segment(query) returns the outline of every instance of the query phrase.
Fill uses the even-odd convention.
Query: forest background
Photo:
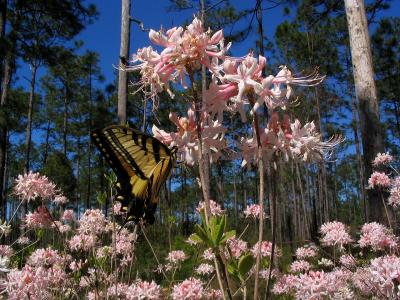
[[[88,208],[100,207],[107,214],[111,206],[111,199],[104,174],[111,171],[90,141],[90,131],[117,122],[117,71],[120,34],[120,5],[113,1],[60,1],[39,10],[40,1],[1,1],[3,23],[1,28],[2,74],[0,122],[0,148],[2,163],[0,173],[1,219],[8,219],[17,204],[11,192],[16,175],[32,170],[45,174],[61,188],[70,201],[66,208],[73,208],[78,214]],[[327,0],[284,1],[206,1],[206,23],[215,30],[222,28],[228,41],[234,41],[232,56],[244,55],[251,49],[266,56],[270,70],[276,70],[279,65],[286,64],[295,72],[307,72],[316,67],[327,77],[323,84],[311,89],[297,88],[296,94],[301,105],[288,108],[288,112],[300,117],[301,122],[314,120],[325,139],[338,133],[346,138],[328,162],[316,164],[283,163],[278,174],[277,241],[281,249],[292,250],[305,241],[318,240],[318,228],[326,221],[339,220],[355,228],[369,219],[366,188],[369,175],[364,166],[359,117],[359,104],[355,95],[347,26],[343,1]],[[381,122],[384,132],[384,150],[398,158],[400,139],[400,1],[375,0],[366,2]],[[148,227],[149,237],[161,257],[172,249],[183,248],[190,252],[184,243],[198,221],[194,210],[202,196],[196,180],[196,170],[182,166],[177,166],[162,192],[155,224]],[[258,202],[257,169],[240,167],[241,160],[212,163],[211,196],[227,210],[229,223],[240,231],[251,221],[243,222],[242,212],[247,205]],[[148,29],[168,28],[188,22],[199,9],[197,1],[152,1],[151,6],[143,1],[132,2],[130,52],[148,45]],[[185,90],[181,90],[173,100],[161,94],[160,107],[155,115],[152,111],[152,103],[138,94],[129,94],[127,113],[129,122],[144,131],[150,132],[152,124],[172,132],[175,126],[168,120],[168,112],[174,111],[183,116],[186,112]],[[149,253],[148,245],[139,241],[136,255],[141,258],[136,266],[145,279],[156,263]],[[226,135],[231,139],[248,135],[250,128],[244,127],[237,118],[228,116],[230,132]],[[183,279],[192,270],[186,264],[181,275]],[[249,232],[248,239],[256,242],[255,230]],[[138,74],[130,73],[130,81],[134,82]]]

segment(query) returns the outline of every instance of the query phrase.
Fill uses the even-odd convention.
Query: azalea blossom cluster
[[[251,217],[255,219],[258,219],[260,216],[261,215],[260,210],[260,205],[256,204],[250,204],[252,205],[248,205],[244,211],[245,212],[243,212],[246,218]],[[266,216],[265,212],[263,212],[264,217]]]
[[[187,117],[179,117],[174,113],[170,113],[169,118],[177,126],[177,132],[168,133],[165,131],[158,128],[154,125],[152,129],[153,135],[165,144],[172,147],[177,146],[179,150],[178,155],[179,155],[178,159],[185,162],[188,165],[194,165],[199,159],[199,142],[194,108],[189,108],[187,115]],[[216,161],[221,156],[221,152],[219,150],[226,148],[227,144],[224,138],[225,129],[220,122],[211,120],[210,116],[204,113],[201,116],[201,131],[203,152],[209,154],[211,161]]]
[[[252,51],[243,57],[232,57],[225,55],[231,44],[225,46],[223,31],[219,30],[212,35],[210,29],[205,30],[197,17],[186,28],[174,27],[165,32],[150,30],[149,37],[150,41],[164,49],[159,53],[151,47],[139,49],[133,57],[132,64],[126,70],[131,71],[140,71],[141,79],[133,85],[139,86],[136,91],[143,91],[146,97],[157,99],[157,94],[165,90],[173,99],[174,95],[171,83],[179,83],[184,88],[188,88],[187,78],[189,78],[193,93],[193,102],[186,117],[178,117],[176,113],[170,113],[170,119],[176,126],[177,132],[167,132],[156,127],[152,128],[153,135],[167,145],[178,147],[178,157],[189,165],[195,164],[201,158],[199,143],[203,144],[202,150],[214,161],[218,159],[222,151],[228,147],[227,142],[224,138],[226,130],[222,125],[224,113],[239,113],[242,122],[247,122],[247,114],[254,115],[261,106],[265,105],[272,114],[267,127],[259,129],[262,149],[267,160],[275,156],[281,156],[285,159],[300,159],[306,161],[321,160],[330,154],[333,149],[342,139],[336,136],[324,143],[313,122],[302,125],[297,118],[292,122],[287,114],[280,118],[278,112],[287,108],[293,94],[292,86],[316,86],[325,78],[315,71],[305,76],[296,76],[285,66],[281,66],[276,75],[262,76],[268,60],[260,55],[257,60]],[[257,163],[256,155],[259,144],[255,135],[251,138],[241,138],[237,146],[241,150],[243,157],[243,165]],[[203,91],[201,104],[194,80],[195,71],[200,69],[204,65],[211,74],[211,82]]]
[[[334,137],[326,142],[321,141],[321,136],[316,130],[314,122],[306,123],[303,127],[297,118],[292,124],[287,114],[282,117],[275,111],[270,118],[267,128],[259,128],[260,136],[260,144],[262,148],[262,153],[265,160],[270,160],[275,157],[283,157],[284,160],[292,159],[306,161],[320,161],[329,156],[334,147],[341,142],[341,137]],[[242,166],[250,164],[254,164],[258,161],[256,149],[258,148],[258,142],[256,136],[247,139],[242,137],[238,146],[243,156]]]
[[[123,268],[131,268],[135,255],[136,235],[127,228],[121,228],[109,220],[100,209],[87,209],[78,220],[73,209],[63,209],[48,204],[47,200],[52,200],[56,204],[64,203],[65,199],[54,183],[37,173],[30,173],[17,178],[14,193],[24,201],[40,200],[40,206],[25,215],[23,224],[25,228],[24,233],[10,245],[0,245],[0,294],[9,299],[29,299],[34,300],[45,299],[71,298],[76,297],[88,299],[102,299],[107,295],[107,299],[136,299],[139,294],[141,298],[152,299],[160,299],[161,289],[155,282],[136,281],[132,282],[119,282],[115,286],[115,279],[116,273],[111,269],[103,267],[112,261],[115,265],[115,270],[120,273]],[[26,252],[20,258],[21,268],[16,269],[16,264],[10,263],[12,257],[34,245],[50,244],[53,240],[53,246],[36,247],[33,252]],[[54,243],[55,236],[60,239],[61,243]],[[53,239],[45,237],[46,233],[52,235]],[[97,290],[100,282],[103,289]],[[63,247],[61,252],[55,245]]]
[[[48,200],[52,200],[56,204],[67,204],[68,200],[58,189],[57,191],[56,185],[45,176],[30,171],[29,173],[23,175],[19,175],[15,180],[15,185],[13,191],[15,195],[21,198],[21,200],[29,202],[39,198],[43,201]]]
[[[398,299],[399,289],[400,260],[398,256],[398,238],[391,233],[385,226],[377,223],[369,223],[362,225],[361,234],[356,245],[343,224],[336,221],[323,224],[320,230],[323,235],[320,242],[327,247],[332,247],[342,243],[347,248],[333,248],[333,254],[327,258],[321,255],[329,255],[330,251],[326,250],[321,251],[315,246],[300,247],[296,251],[297,260],[293,261],[290,266],[287,274],[278,274],[272,292],[278,295],[291,295],[298,299],[358,299],[362,298],[391,299]],[[333,242],[334,236],[338,239],[337,243]],[[341,252],[339,259],[334,257]],[[326,241],[327,235],[331,238]],[[360,246],[363,251],[359,252]]]
[[[174,95],[170,87],[170,82],[174,82],[179,81],[183,87],[187,87],[186,78],[187,74],[199,69],[203,64],[211,71],[217,72],[216,66],[213,62],[214,59],[223,58],[230,45],[225,46],[223,33],[222,29],[212,35],[210,30],[204,30],[202,21],[195,17],[191,24],[184,29],[183,27],[174,27],[166,31],[162,30],[158,31],[150,30],[149,35],[150,40],[156,45],[164,48],[160,54],[151,47],[139,49],[133,57],[131,66],[126,69],[130,71],[140,70],[142,79],[138,84],[140,90],[145,91],[147,95],[152,98],[156,98],[158,93],[166,90],[173,99]]]
[[[378,153],[372,163],[376,170],[373,172],[368,180],[368,189],[377,189],[381,191],[389,192],[389,196],[387,199],[388,204],[396,208],[400,205],[400,176],[398,171],[393,166],[394,161],[395,163],[395,158],[388,153]]]
[[[220,216],[224,214],[224,211],[218,203],[213,200],[210,199],[209,201],[210,207],[210,212],[212,216]],[[206,205],[204,201],[201,201],[196,209],[199,213],[203,211],[205,211],[205,205]]]
[[[344,245],[348,244],[353,241],[352,240],[344,224],[340,222],[335,221],[333,222],[328,222],[322,225],[320,229],[320,233],[321,232],[323,236],[321,240],[323,244],[330,246],[337,245],[342,249]]]

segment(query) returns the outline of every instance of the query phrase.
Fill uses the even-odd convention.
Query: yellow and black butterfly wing
[[[118,177],[116,199],[122,203],[122,209],[128,212],[128,220],[136,220],[143,219],[151,224],[154,219],[154,214],[158,200],[158,194],[162,185],[167,179],[171,171],[176,160],[175,149],[171,150],[157,139],[134,129],[121,125],[113,125],[100,130],[94,131],[92,135],[92,139],[112,168]]]

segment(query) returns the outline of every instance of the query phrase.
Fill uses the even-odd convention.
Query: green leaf
[[[196,224],[195,227],[195,231],[199,237],[204,243],[208,244],[209,242],[208,236],[204,229],[198,224]]]
[[[104,205],[106,202],[107,196],[106,192],[97,192],[97,201],[100,205]]]
[[[216,242],[218,245],[220,244],[222,236],[223,236],[226,226],[226,215],[224,215],[220,221],[218,228]]]
[[[236,231],[234,230],[230,230],[232,231],[229,231],[225,233],[224,234],[221,240],[220,239],[220,244],[222,244],[226,242],[227,240],[236,235]]]
[[[36,232],[38,239],[42,240],[41,239],[45,236],[44,235],[45,232],[43,228],[39,228],[39,230],[38,228]]]
[[[254,264],[254,257],[250,254],[246,254],[239,259],[238,267],[240,276],[241,276],[243,279],[253,266]]]
[[[237,266],[233,263],[232,262],[228,264],[227,267],[228,273],[235,276],[238,276],[239,273],[238,272]]]
[[[194,233],[190,235],[190,239],[195,242],[197,243],[201,243],[205,242],[203,240],[198,234]]]

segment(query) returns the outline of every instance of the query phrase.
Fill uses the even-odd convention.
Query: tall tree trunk
[[[67,154],[67,140],[68,122],[68,109],[69,93],[69,89],[66,84],[65,82],[64,85],[64,90],[65,94],[64,101],[63,122],[63,152],[66,157]]]
[[[368,34],[368,27],[363,0],[345,0],[346,12],[349,32],[352,61],[356,95],[359,102],[360,110],[360,119],[364,157],[365,174],[367,178],[372,174],[372,161],[378,152],[383,152],[384,148],[383,141],[383,134],[380,123],[379,110],[372,60],[369,35]],[[369,217],[369,221],[379,221],[384,219],[384,213],[383,206],[376,191],[371,189],[368,191]]]
[[[6,209],[7,204],[5,196],[5,186],[4,184],[6,175],[7,163],[8,137],[8,131],[7,122],[4,122],[0,129],[0,202],[1,218],[5,221],[7,208]],[[7,96],[8,90],[12,75],[12,62],[13,58],[11,53],[8,53],[5,60],[3,68],[3,75],[1,88],[0,107],[1,109],[5,109],[7,100]]]
[[[25,167],[25,173],[28,173],[30,169],[30,161],[31,149],[32,127],[33,118],[34,104],[35,92],[36,78],[36,74],[39,64],[35,62],[31,64],[31,80],[30,84],[29,103],[27,122],[26,135],[26,140],[25,144],[26,146]]]
[[[364,222],[367,222],[368,218],[367,217],[367,212],[366,193],[365,188],[366,182],[364,172],[364,167],[362,161],[361,149],[359,139],[358,131],[358,127],[357,112],[358,112],[356,100],[353,96],[352,99],[352,112],[353,122],[352,126],[353,130],[356,149],[357,165],[357,169],[359,176],[360,199],[363,207],[363,212]]]
[[[238,211],[237,193],[236,177],[237,176],[233,176],[233,185],[234,201],[234,224],[237,225]]]
[[[218,162],[216,167],[217,169],[217,179],[216,177],[217,183],[217,189],[218,201],[223,207],[224,205],[224,191],[223,180],[224,182],[222,167],[222,163],[220,162]]]
[[[128,81],[127,78],[127,74],[125,70],[128,60],[129,55],[130,33],[130,14],[131,4],[130,0],[122,0],[121,30],[120,59],[118,85],[118,116],[120,124],[125,125],[127,120],[126,114],[127,92],[127,85]]]
[[[89,69],[89,116],[88,125],[89,129],[88,150],[88,176],[87,193],[86,204],[86,208],[89,209],[91,208],[91,171],[92,173],[91,164],[91,160],[92,144],[91,140],[92,122],[92,78],[91,74],[92,70],[91,71],[92,66],[90,64]]]
[[[4,221],[6,214],[6,199],[3,195],[3,190],[5,190],[5,184],[4,186],[5,178],[6,163],[7,143],[7,128],[5,124],[0,128],[0,220],[3,219]],[[4,49],[2,49],[0,53],[0,91],[1,103],[0,110],[4,109],[6,96],[3,96],[4,84],[8,85],[8,80],[4,81],[5,77],[5,70],[4,66],[7,61]],[[7,0],[0,0],[0,43],[4,44],[6,21],[7,5]]]
[[[81,175],[80,169],[81,165],[81,138],[79,133],[78,131],[77,144],[77,157],[76,172],[77,176],[76,183],[76,209],[79,215],[79,208],[78,206],[81,202],[81,191],[80,187]]]
[[[43,165],[45,165],[47,161],[49,150],[50,144],[49,146],[50,132],[50,128],[51,122],[49,119],[47,123],[46,133],[45,146],[43,158]]]
[[[400,120],[399,115],[400,113],[399,108],[397,103],[398,99],[394,99],[392,100],[393,102],[395,113],[396,125],[397,135],[399,135],[400,137]]]
[[[362,160],[362,156],[360,144],[359,133],[359,110],[357,100],[352,89],[352,85],[348,84],[348,93],[351,99],[352,120],[353,118],[352,126],[354,137],[355,144],[356,148],[357,168],[357,173],[359,174],[359,178],[358,183],[359,181],[360,199],[360,203],[362,203],[363,211],[363,218],[364,222],[368,221],[367,211],[366,194],[365,186],[366,186],[364,167]],[[350,48],[346,46],[346,64],[349,75],[351,71],[351,57]],[[335,185],[336,183],[336,176],[335,178]]]

